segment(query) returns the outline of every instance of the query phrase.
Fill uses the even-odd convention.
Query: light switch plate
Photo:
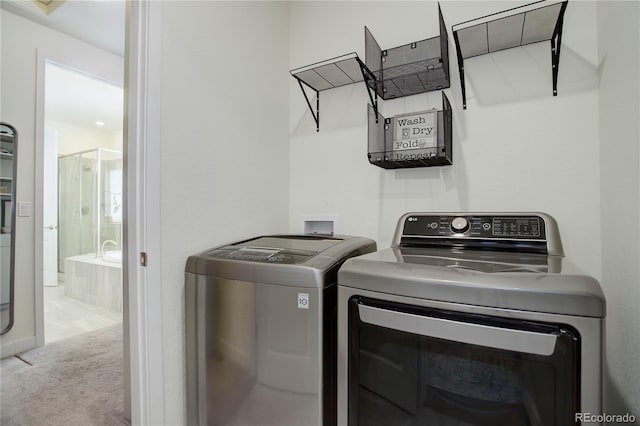
[[[30,217],[32,213],[32,207],[30,202],[18,202],[18,212],[17,212],[19,217]]]

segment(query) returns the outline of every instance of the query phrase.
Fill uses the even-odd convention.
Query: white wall
[[[122,82],[123,68],[123,59],[83,42],[25,19],[0,8],[1,61],[0,120],[14,125],[18,132],[18,156],[17,201],[31,202],[35,213],[35,167],[36,113],[37,51],[71,68],[89,72],[93,75],[108,76],[119,75]],[[35,295],[34,234],[35,224],[33,215],[29,217],[18,217],[16,223],[16,264],[15,321],[13,329],[2,337],[2,355],[27,349],[35,344],[35,322],[34,301]],[[111,77],[108,81],[116,82]]]
[[[550,49],[547,42],[466,60],[467,110],[462,110],[460,84],[451,25],[511,7],[517,2],[442,2],[441,6],[449,35],[451,87],[445,91],[453,107],[453,166],[387,171],[369,164],[367,158],[367,95],[363,83],[320,92],[321,123],[318,134],[296,81],[290,81],[291,189],[291,229],[300,230],[304,215],[338,214],[339,232],[361,235],[377,239],[379,247],[388,247],[398,217],[408,211],[546,211],[558,220],[567,257],[586,273],[600,278],[600,248],[598,109],[597,81],[596,4],[572,2],[566,11],[557,98],[552,96]],[[291,4],[290,67],[295,68],[355,50],[364,61],[364,25],[369,28],[383,49],[438,35],[437,2],[296,2]],[[380,103],[383,116],[443,106],[439,91]]]
[[[640,8],[637,2],[604,1],[598,4],[598,36],[600,83],[600,124],[602,224],[602,284],[607,298],[606,361],[607,380],[605,406],[607,412],[620,413],[631,412],[640,418],[640,365],[637,358],[640,353],[640,265],[640,96]]]
[[[288,106],[288,6],[283,2],[199,2],[162,2],[162,68],[162,100],[161,173],[162,277],[165,414],[166,424],[185,424],[184,291],[184,266],[189,255],[211,247],[264,233],[286,232],[288,225],[288,139],[287,128]]]

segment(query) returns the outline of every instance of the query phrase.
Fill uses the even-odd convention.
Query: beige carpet
[[[54,342],[18,355],[25,361],[13,356],[0,362],[0,422],[3,426],[16,425],[30,426],[51,425],[127,425],[123,418],[123,399],[124,393],[123,374],[122,323],[79,336]]]

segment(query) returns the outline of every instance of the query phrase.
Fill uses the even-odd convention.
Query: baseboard
[[[1,345],[0,350],[0,358],[3,359],[26,351],[32,349],[36,347],[36,338],[37,337],[34,336],[5,344],[2,340],[5,338],[0,338]]]

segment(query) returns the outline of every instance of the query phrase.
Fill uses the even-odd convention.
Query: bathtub
[[[122,281],[122,267],[121,263],[122,255],[120,251],[107,252],[103,258],[96,258],[95,254],[79,255],[65,258],[65,270],[64,279],[66,296],[80,300],[87,303],[99,306],[122,313],[123,298]]]
[[[109,251],[105,252],[102,258],[102,260],[106,262],[113,263],[121,264],[122,262],[122,251],[118,250],[119,251]]]

